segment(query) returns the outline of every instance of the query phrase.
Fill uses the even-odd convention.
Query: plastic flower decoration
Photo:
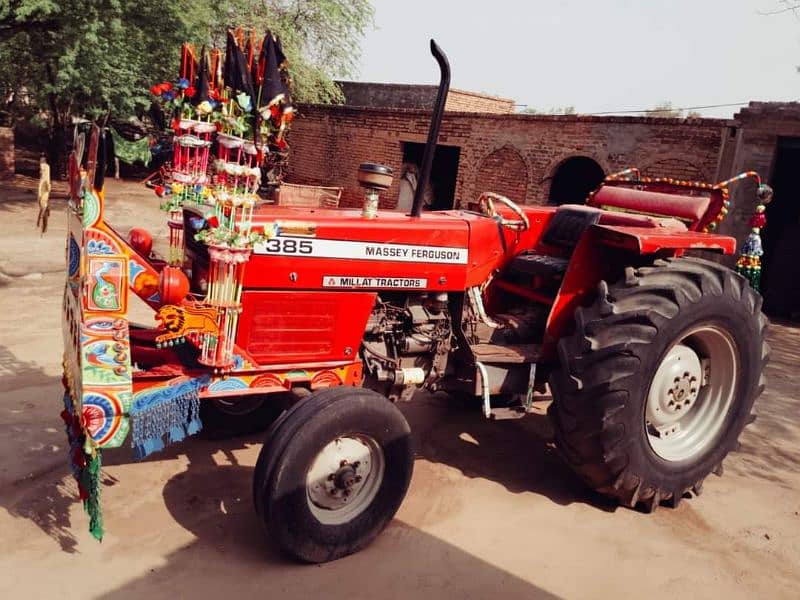
[[[243,93],[239,93],[236,97],[238,103],[242,110],[249,112],[252,108],[252,101],[249,95]]]

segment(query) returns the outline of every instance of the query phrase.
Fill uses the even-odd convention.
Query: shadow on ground
[[[0,442],[4,463],[0,468],[0,480],[4,483],[0,492],[0,506],[14,517],[28,519],[59,544],[64,552],[74,552],[76,544],[69,513],[77,495],[75,486],[63,476],[68,472],[66,442],[60,417],[62,388],[60,378],[47,375],[42,368],[31,362],[21,361],[6,346],[0,346],[0,388],[3,392],[0,407]]]
[[[175,519],[198,539],[166,556],[162,566],[101,596],[108,599],[133,598],[213,597],[235,589],[238,596],[249,597],[283,594],[299,597],[393,598],[454,596],[461,598],[551,598],[555,596],[444,541],[398,520],[393,521],[372,545],[359,553],[329,564],[313,566],[300,564],[283,556],[269,541],[253,508],[250,492],[253,468],[239,464],[230,449],[223,451],[229,464],[220,466],[210,457],[220,446],[215,442],[197,440],[182,449],[190,461],[187,471],[173,476],[163,489],[164,502]],[[203,569],[203,577],[196,577],[198,567]]]

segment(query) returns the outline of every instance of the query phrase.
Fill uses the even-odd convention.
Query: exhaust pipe
[[[417,183],[411,213],[412,218],[421,216],[424,192],[429,182],[432,165],[450,83],[450,67],[447,57],[432,38],[430,44],[431,52],[440,67],[440,82],[423,157],[421,173]]]

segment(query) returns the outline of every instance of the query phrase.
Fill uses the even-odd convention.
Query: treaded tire
[[[624,280],[609,285],[601,280],[597,297],[590,307],[576,309],[574,333],[558,342],[561,370],[550,376],[555,398],[550,410],[558,446],[569,465],[590,487],[632,508],[639,504],[653,512],[663,500],[675,507],[688,490],[700,495],[704,479],[712,472],[721,475],[723,458],[738,446],[737,440],[744,427],[753,420],[752,405],[765,387],[764,369],[770,351],[765,339],[767,320],[761,312],[761,296],[751,289],[745,279],[719,264],[696,258],[673,258],[656,261],[652,267],[626,268]],[[706,323],[728,332],[739,360],[733,399],[714,441],[697,455],[681,461],[666,461],[651,448],[645,425],[645,406],[650,384],[661,361],[683,333]]]
[[[266,525],[270,538],[285,552],[303,561],[317,563],[331,561],[356,552],[371,543],[392,519],[405,496],[412,474],[414,457],[409,426],[401,412],[384,397],[367,389],[342,386],[319,391],[301,400],[281,416],[270,429],[256,465],[253,488],[256,509]],[[339,524],[324,524],[312,513],[306,482],[307,474],[316,457],[329,442],[349,434],[369,435],[380,447],[384,462],[383,476],[374,497],[364,509],[349,520]]]

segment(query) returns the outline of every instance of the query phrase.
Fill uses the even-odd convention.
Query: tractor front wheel
[[[700,494],[704,480],[710,472],[721,474],[723,458],[735,447],[743,427],[752,420],[752,405],[765,386],[763,372],[769,354],[765,338],[767,321],[760,312],[761,298],[739,275],[716,263],[693,258],[658,260],[653,266],[627,270],[624,280],[611,285],[601,282],[593,305],[575,311],[575,332],[559,342],[560,371],[551,376],[554,398],[551,410],[557,443],[568,463],[591,487],[632,507],[640,504],[651,512],[664,500],[675,506],[688,491]]]
[[[257,463],[254,478],[254,498],[256,509],[266,524],[269,535],[282,550],[299,559],[315,563],[328,562],[355,552],[369,544],[386,526],[399,508],[409,486],[414,460],[409,425],[398,409],[384,397],[375,392],[361,388],[337,387],[316,392],[299,401],[275,422],[269,431]]]

